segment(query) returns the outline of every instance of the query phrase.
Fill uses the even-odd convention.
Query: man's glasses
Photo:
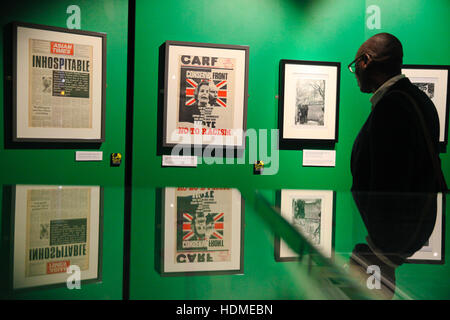
[[[351,73],[355,73],[356,69],[356,63],[363,58],[365,54],[363,54],[361,55],[351,62],[348,66],[348,68]]]

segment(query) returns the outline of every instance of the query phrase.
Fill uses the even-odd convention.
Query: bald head
[[[366,40],[361,46],[358,51],[357,56],[364,54],[369,54],[373,60],[376,67],[377,71],[390,75],[399,74],[401,71],[403,56],[403,50],[401,42],[394,35],[387,33],[379,33]]]

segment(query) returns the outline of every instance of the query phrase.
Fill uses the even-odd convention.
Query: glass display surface
[[[122,284],[124,290],[128,288],[131,299],[166,300],[246,300],[359,299],[447,299],[450,295],[450,269],[448,265],[447,208],[448,194],[421,194],[407,195],[363,193],[352,193],[348,191],[302,189],[245,189],[193,185],[177,185],[134,189],[135,198],[130,227],[130,249],[109,240],[117,232],[116,225],[110,223],[111,218],[122,220],[121,211],[111,205],[116,194],[126,193],[124,188],[110,186],[48,185],[2,185],[1,262],[0,298],[5,299],[82,299],[84,293],[94,290],[104,290],[103,299],[108,299],[108,286],[123,276],[122,258],[129,256],[129,283]],[[48,237],[50,254],[52,246],[50,239],[59,239],[59,247],[88,243],[93,254],[91,258],[78,260],[86,264],[81,270],[80,288],[76,288],[76,271],[69,269],[72,259],[42,255],[46,266],[33,273],[26,266],[30,257],[25,255],[26,246],[44,243]],[[43,272],[52,275],[37,282],[30,282],[30,275],[39,276]],[[40,227],[35,230],[27,227],[27,219]],[[24,284],[36,284],[16,286],[18,276]],[[30,256],[39,259],[39,249]],[[67,190],[68,194],[63,196],[58,190]],[[19,213],[25,217],[18,223]]]

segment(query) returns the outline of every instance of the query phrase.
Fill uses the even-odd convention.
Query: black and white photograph
[[[448,79],[449,75],[449,66],[431,65],[410,65],[406,64],[402,66],[402,73],[409,78],[411,82],[424,92],[431,99],[435,106],[439,117],[440,132],[439,139],[440,144],[445,146],[448,142],[448,129],[449,107],[449,83]]]
[[[245,144],[244,133],[246,126],[246,120],[248,80],[248,46],[195,43],[188,42],[166,41],[165,48],[164,117],[163,147],[172,147],[176,145],[199,146],[207,145],[220,147],[243,148]]]
[[[413,82],[414,86],[415,85],[422,91],[432,100],[433,100],[435,92],[435,81],[433,82]]]
[[[278,123],[280,131],[280,148],[284,149],[304,143],[336,143],[338,138],[338,123],[340,72],[340,62],[307,61],[297,60],[280,60],[279,81],[279,114]]]
[[[323,126],[324,124],[325,91],[325,79],[298,79],[297,82],[296,109],[295,125],[298,126],[302,125],[319,126]]]
[[[303,190],[285,189],[280,191],[280,198],[279,202],[281,215],[288,222],[298,231],[302,238],[326,258],[332,258],[333,254],[334,240],[334,235],[333,224],[335,213],[335,196],[333,191],[323,190]],[[281,262],[299,260],[299,255],[288,246],[283,240],[276,236],[275,241],[275,260]]]

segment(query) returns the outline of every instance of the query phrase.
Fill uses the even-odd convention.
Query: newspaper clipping
[[[176,263],[195,263],[218,262],[227,262],[231,261],[231,245],[232,189],[198,188],[177,188],[176,192],[177,218],[176,247],[175,259]]]
[[[78,265],[82,271],[89,268],[89,240],[90,218],[90,188],[74,188],[62,189],[33,189],[27,191],[27,206],[26,263],[26,277],[65,273],[69,265]]]
[[[232,135],[231,130],[235,128],[234,119],[235,106],[234,97],[235,76],[236,58],[229,58],[206,56],[179,55],[179,70],[180,74],[178,119],[177,124],[177,131],[181,134],[204,135],[219,135],[223,136]]]
[[[29,127],[40,128],[92,128],[92,104],[93,46],[49,41],[34,39],[29,39],[29,46],[29,114]]]

